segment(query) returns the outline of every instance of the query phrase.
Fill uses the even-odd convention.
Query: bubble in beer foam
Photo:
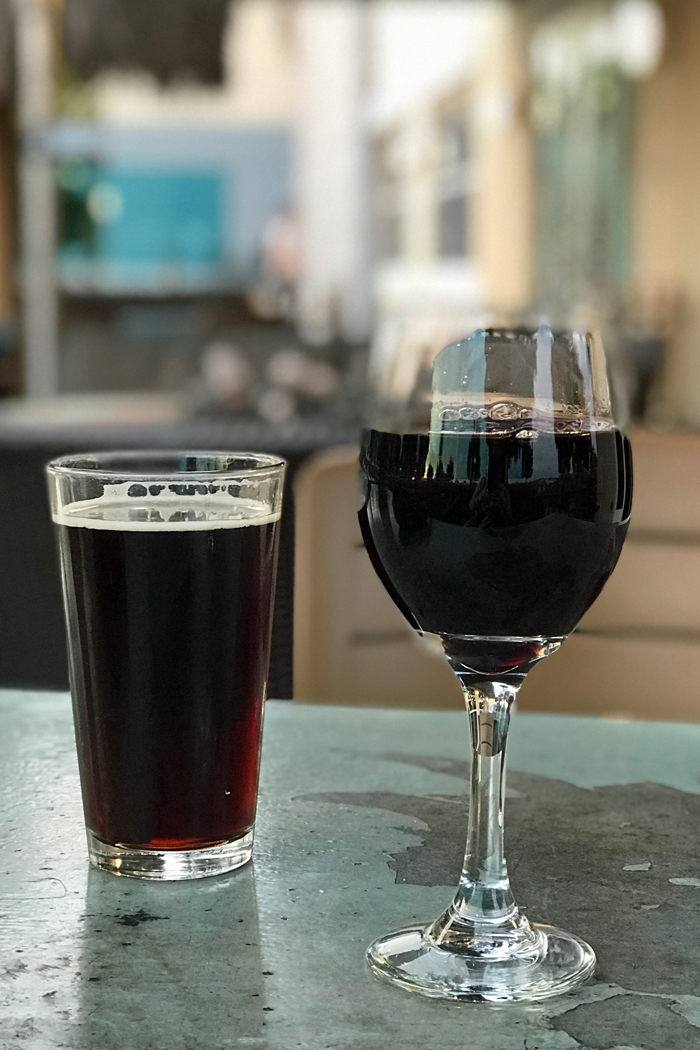
[[[168,531],[205,530],[263,525],[280,519],[280,509],[275,510],[268,501],[251,499],[229,494],[224,490],[210,494],[207,486],[175,484],[149,487],[133,484],[105,486],[103,496],[70,504],[53,513],[53,520],[60,525],[115,531]]]

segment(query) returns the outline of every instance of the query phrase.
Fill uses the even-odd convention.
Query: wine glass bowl
[[[433,361],[431,397],[414,397],[414,418],[378,398],[373,424],[364,434],[360,463],[364,497],[359,520],[369,557],[391,597],[416,630],[437,635],[464,691],[472,742],[472,781],[467,851],[457,896],[444,914],[428,926],[412,927],[374,942],[367,957],[375,974],[429,996],[494,1001],[540,999],[563,992],[591,975],[596,962],[591,948],[577,938],[549,927],[531,925],[518,910],[511,891],[503,850],[504,758],[511,707],[522,680],[536,662],[557,650],[596,598],[614,568],[626,534],[631,504],[631,455],[628,442],[614,425],[600,340],[589,335],[553,332],[543,325],[536,332],[483,330],[442,350]]]

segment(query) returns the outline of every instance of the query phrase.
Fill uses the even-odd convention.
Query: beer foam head
[[[102,496],[65,505],[61,510],[54,511],[53,520],[59,525],[117,531],[189,531],[239,528],[266,524],[278,520],[281,514],[267,502],[242,497],[225,486],[186,483],[178,484],[152,484],[128,483],[106,486]]]

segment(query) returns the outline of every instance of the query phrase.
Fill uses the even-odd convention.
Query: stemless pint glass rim
[[[221,480],[229,478],[258,478],[273,477],[287,466],[286,460],[274,454],[242,451],[155,449],[140,449],[68,454],[52,460],[46,466],[47,473],[54,476],[97,479],[102,478],[112,481],[129,479],[177,482],[183,479],[204,481]],[[161,471],[138,469],[146,461],[152,465],[160,460],[165,465],[189,459],[220,460],[220,465],[202,469],[165,469]],[[94,460],[94,465],[87,465],[88,460]]]

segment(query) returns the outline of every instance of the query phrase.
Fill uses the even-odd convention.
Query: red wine
[[[530,430],[529,435],[472,433],[443,435],[437,448],[428,436],[365,432],[360,461],[364,484],[364,503],[359,515],[364,542],[375,568],[392,598],[415,629],[453,638],[471,638],[472,665],[482,659],[483,671],[493,671],[488,653],[494,646],[478,644],[477,639],[561,639],[570,633],[598,595],[617,562],[627,528],[631,502],[631,456],[627,439],[612,427],[571,434]],[[523,663],[523,652],[512,662]]]
[[[134,520],[134,500],[116,504],[93,521],[66,508],[59,523],[69,627],[73,640],[71,673],[75,720],[87,828],[100,839],[113,845],[162,850],[184,850],[208,847],[243,836],[254,824],[258,781],[262,714],[268,666],[277,548],[277,523],[261,504],[245,507],[242,519],[193,520],[193,499],[186,499],[180,513],[143,512]]]

